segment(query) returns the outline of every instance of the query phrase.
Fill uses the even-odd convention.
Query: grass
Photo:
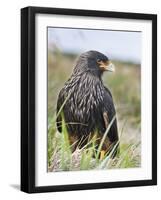
[[[61,135],[58,131],[55,124],[56,116],[55,112],[56,106],[56,102],[58,93],[63,86],[65,81],[69,78],[74,64],[75,57],[61,54],[57,55],[54,55],[49,52],[48,57],[48,172],[57,171],[65,171],[101,169],[129,168],[140,167],[141,163],[141,137],[140,133],[141,131],[140,122],[141,122],[140,113],[140,66],[132,63],[125,63],[114,61],[116,68],[115,74],[109,73],[104,75],[103,80],[105,85],[109,87],[112,93],[116,107],[120,140],[119,139],[120,149],[120,154],[112,160],[112,154],[116,148],[114,147],[111,153],[106,155],[103,160],[98,159],[101,148],[101,144],[103,141],[103,137],[97,152],[95,146],[96,138],[93,136],[86,146],[81,149],[77,148],[74,152],[71,151],[71,147],[69,143],[68,135],[64,121],[62,126],[63,131]],[[107,129],[105,135],[109,134]],[[60,59],[57,59],[58,55]]]
[[[102,145],[115,118],[113,118],[101,141],[99,146],[96,151],[95,145],[96,141],[96,137],[91,138],[91,140],[81,149],[77,148],[72,154],[72,150],[71,152],[72,147],[69,142],[68,135],[64,120],[62,123],[62,132],[61,134],[56,131],[55,127],[50,126],[49,128],[48,141],[48,154],[48,172],[59,171],[67,171],[97,169],[97,170],[101,169],[124,168],[139,167],[140,165],[138,151],[140,147],[140,143],[132,143],[126,146],[122,141],[122,137],[120,134],[120,139],[109,154],[107,153],[105,157],[101,161],[99,157]],[[120,143],[120,152],[113,160],[112,155],[114,154],[117,144]]]

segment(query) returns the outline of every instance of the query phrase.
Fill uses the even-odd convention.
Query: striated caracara
[[[103,72],[108,71],[114,71],[114,65],[110,61],[107,56],[99,52],[95,51],[89,51],[80,55],[78,59],[74,68],[71,76],[59,93],[57,104],[57,114],[62,107],[61,114],[57,118],[57,127],[60,133],[62,130],[62,116],[63,116],[67,129],[69,136],[70,143],[74,144],[75,148],[79,143],[80,148],[84,146],[93,135],[97,132],[97,146],[98,146],[107,128],[111,121],[116,115],[115,108],[113,100],[111,93],[108,88],[104,86],[102,79]],[[102,146],[102,151],[109,152],[112,147],[118,142],[118,138],[117,121],[115,117],[105,140]],[[116,150],[114,155],[115,157]]]

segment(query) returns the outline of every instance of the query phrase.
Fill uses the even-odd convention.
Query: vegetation
[[[56,118],[56,103],[59,90],[63,87],[64,83],[69,77],[72,71],[76,57],[75,55],[64,55],[58,52],[55,54],[49,51],[48,54],[48,171],[82,170],[97,169],[131,168],[140,167],[141,161],[140,153],[141,155],[140,126],[141,116],[140,105],[140,66],[132,63],[126,63],[115,61],[112,62],[116,65],[116,72],[104,74],[104,84],[108,86],[112,93],[116,107],[120,140],[120,152],[113,160],[112,158],[115,148],[101,160],[98,155],[100,154],[100,147],[96,152],[95,146],[96,138],[94,137],[87,143],[89,144],[80,149],[78,148],[72,153],[70,144],[69,143],[67,131],[63,121],[63,131],[61,135],[57,130],[55,122]],[[106,135],[108,135],[108,130],[106,130]]]

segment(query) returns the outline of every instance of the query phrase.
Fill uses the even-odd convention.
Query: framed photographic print
[[[21,190],[29,193],[42,192],[93,189],[153,185],[157,185],[157,16],[153,14],[142,14],[102,11],[33,7],[21,8]]]

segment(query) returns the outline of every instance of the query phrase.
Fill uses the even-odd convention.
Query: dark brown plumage
[[[75,143],[75,146],[81,143],[81,147],[85,145],[90,137],[91,138],[97,131],[98,143],[99,143],[105,132],[109,124],[115,115],[116,114],[112,96],[110,90],[103,85],[102,76],[104,71],[113,71],[113,66],[105,55],[99,52],[95,51],[89,51],[82,54],[77,61],[76,66],[74,67],[72,75],[61,90],[58,97],[57,104],[57,113],[63,105],[62,111],[57,118],[57,126],[60,133],[62,130],[61,126],[62,124],[62,114],[67,125],[67,129],[69,137],[71,144]],[[118,140],[117,120],[115,119],[108,133],[108,135],[103,145],[102,150],[107,152]]]

